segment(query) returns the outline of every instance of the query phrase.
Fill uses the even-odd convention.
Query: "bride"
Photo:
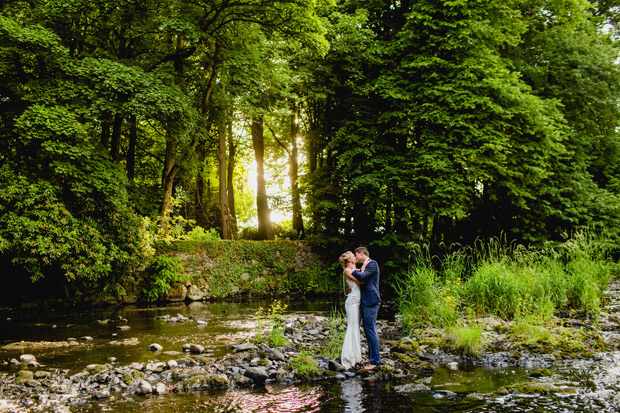
[[[355,264],[356,260],[355,256],[351,251],[347,251],[340,256],[339,260],[344,269],[343,274],[343,278],[347,285],[349,293],[345,302],[345,306],[347,321],[347,327],[341,355],[341,363],[346,369],[350,369],[358,363],[362,362],[360,335],[360,303],[361,297],[359,281],[350,274],[356,269]]]

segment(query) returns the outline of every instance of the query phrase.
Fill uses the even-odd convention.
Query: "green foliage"
[[[424,325],[450,326],[462,318],[467,318],[473,315],[495,315],[505,319],[529,320],[533,317],[542,320],[549,320],[560,310],[579,309],[595,320],[598,316],[602,299],[608,282],[617,271],[617,265],[610,259],[603,240],[586,232],[579,232],[565,242],[550,245],[542,249],[527,248],[514,244],[506,245],[498,240],[492,240],[487,243],[478,243],[477,247],[453,252],[459,257],[443,259],[441,276],[437,273],[429,256],[420,255],[404,279],[397,284],[397,305],[399,317],[406,332],[410,332]],[[463,257],[464,253],[470,255],[469,260]],[[472,265],[462,265],[468,261]]]
[[[335,359],[340,357],[346,333],[346,315],[341,310],[331,309],[329,317],[326,326],[329,331],[327,340],[321,348],[321,353],[327,356]]]
[[[478,357],[484,348],[483,326],[453,326],[446,329],[446,344],[449,349],[467,356]]]
[[[308,379],[318,377],[322,372],[318,365],[318,361],[316,359],[313,355],[306,351],[302,351],[291,360],[290,365],[294,370],[296,377]]]
[[[183,272],[183,268],[180,261],[174,257],[169,257],[161,254],[156,256],[155,260],[151,266],[151,276],[149,286],[143,290],[148,300],[152,302],[161,299],[163,295],[167,294],[172,287],[172,284],[176,282],[189,282],[189,277]]]
[[[263,308],[261,307],[256,311],[255,315],[257,318],[256,332],[252,340],[255,344],[266,343],[272,347],[279,347],[289,344],[289,342],[284,336],[284,312],[288,305],[282,305],[281,301],[275,299],[265,313]]]

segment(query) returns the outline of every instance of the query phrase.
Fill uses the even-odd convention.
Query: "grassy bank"
[[[595,322],[600,312],[601,301],[608,283],[617,271],[617,266],[609,256],[604,239],[585,233],[580,233],[562,243],[550,244],[542,248],[526,248],[521,245],[506,243],[496,239],[467,248],[455,249],[441,257],[431,256],[426,250],[419,248],[415,251],[407,276],[396,284],[397,296],[397,309],[404,331],[411,335],[418,329],[426,327],[441,327],[446,332],[444,337],[446,346],[467,354],[475,354],[483,348],[483,338],[476,321],[482,317],[493,317],[512,322],[513,329],[510,333],[517,337],[525,331],[531,332],[530,339],[554,323],[554,317],[560,315],[567,317],[579,315]],[[540,340],[550,339],[541,333]]]

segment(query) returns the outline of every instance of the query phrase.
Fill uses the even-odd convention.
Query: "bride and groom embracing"
[[[369,358],[364,362],[366,370],[371,370],[381,364],[378,336],[376,329],[376,321],[381,302],[379,292],[379,267],[376,261],[370,259],[368,249],[364,247],[357,247],[354,252],[348,251],[342,254],[339,259],[344,269],[343,276],[349,291],[345,304],[347,327],[341,355],[341,363],[348,370],[362,361],[360,334],[360,320],[364,320],[364,331],[368,345]],[[360,269],[356,269],[356,263],[363,264]]]

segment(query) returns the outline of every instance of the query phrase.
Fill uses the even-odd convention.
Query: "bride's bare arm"
[[[354,270],[350,268],[346,268],[344,271],[344,274],[346,278],[355,282],[359,284],[360,282],[356,278],[352,276],[352,271]]]

